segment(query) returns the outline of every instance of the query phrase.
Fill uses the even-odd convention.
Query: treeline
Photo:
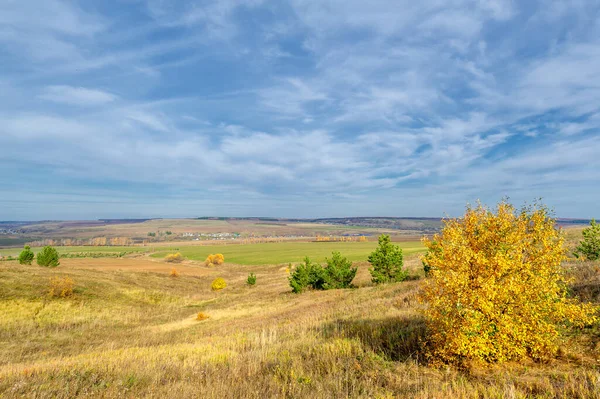
[[[95,238],[79,239],[70,238],[54,239],[46,239],[29,242],[29,245],[34,247],[49,246],[125,246],[132,245],[133,243],[132,239],[128,237],[93,237]]]
[[[316,241],[319,242],[367,242],[368,240],[366,236],[322,236],[317,234],[316,237]]]

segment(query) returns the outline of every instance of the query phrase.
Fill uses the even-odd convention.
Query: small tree
[[[440,234],[436,234],[432,240],[424,239],[424,244],[429,250],[423,259],[429,267],[429,278],[425,279],[421,299],[429,304],[424,310],[427,321],[429,355],[433,361],[449,363],[460,363],[471,360],[487,362],[499,362],[527,357],[542,359],[552,356],[557,351],[557,339],[561,330],[570,325],[582,326],[596,320],[594,307],[590,304],[580,304],[567,293],[567,281],[561,262],[565,258],[564,237],[555,227],[555,220],[549,217],[547,209],[541,205],[516,211],[509,203],[501,202],[494,212],[480,205],[476,208],[468,207],[463,218],[446,220]]]
[[[50,246],[45,246],[42,250],[37,256],[37,265],[45,267],[55,267],[60,266],[59,255],[56,249]]]
[[[372,266],[369,270],[372,276],[372,282],[376,284],[391,282],[397,282],[405,280],[409,274],[403,269],[403,257],[402,250],[396,245],[392,244],[389,235],[382,234],[378,239],[378,246],[376,250],[369,255],[368,260]]]
[[[591,219],[590,226],[582,231],[583,239],[577,247],[574,255],[578,257],[582,255],[587,260],[593,261],[600,259],[600,224],[596,223],[595,219]]]
[[[254,286],[256,283],[256,275],[254,273],[250,273],[248,277],[246,282],[248,286]]]
[[[295,266],[289,278],[289,282],[293,292],[296,293],[301,293],[305,288],[311,287],[314,289],[323,289],[325,281],[323,268],[319,265],[310,261],[309,257],[305,257],[304,262]]]
[[[18,259],[20,264],[22,265],[26,264],[30,266],[34,258],[34,254],[29,245],[25,245],[23,250],[19,255]]]
[[[332,289],[349,288],[351,287],[351,283],[355,276],[357,271],[356,267],[352,268],[352,262],[348,260],[339,253],[341,252],[334,251],[331,259],[327,258],[327,264],[324,270],[325,278],[324,289]]]

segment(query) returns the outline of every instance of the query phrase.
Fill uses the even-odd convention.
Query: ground
[[[339,398],[345,397],[476,398],[517,398],[532,397],[595,398],[600,396],[598,334],[596,329],[569,335],[559,358],[550,364],[523,363],[467,370],[426,366],[419,341],[424,338],[424,325],[416,295],[423,276],[418,253],[407,253],[406,262],[412,280],[381,286],[372,286],[364,254],[359,256],[356,289],[291,294],[287,279],[287,266],[275,262],[258,266],[232,263],[226,256],[226,264],[206,268],[201,261],[189,260],[174,265],[146,254],[131,254],[121,258],[83,258],[61,259],[61,265],[55,269],[19,265],[16,261],[0,261],[0,397],[70,397],[83,396],[236,398],[240,397]],[[573,291],[588,300],[598,301],[600,274],[599,263],[567,263],[575,279]],[[47,296],[49,278],[68,276],[75,281],[75,293],[71,298],[52,299]],[[224,277],[228,286],[221,292],[211,292],[210,283],[217,277]],[[305,251],[317,259],[324,243],[314,243]],[[257,285],[249,288],[244,282],[251,271],[257,275]],[[281,252],[266,259],[290,256],[285,244]],[[204,312],[209,319],[196,321],[197,312]],[[169,277],[172,268],[177,268],[180,277]]]

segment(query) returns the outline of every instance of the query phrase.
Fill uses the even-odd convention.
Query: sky
[[[172,0],[0,0],[0,220],[23,220],[227,216],[316,217],[373,216],[461,216],[467,203],[483,202],[492,206],[506,196],[517,206],[540,198],[561,217],[600,218],[600,3],[596,0],[551,1],[457,0],[288,0],[208,1]]]

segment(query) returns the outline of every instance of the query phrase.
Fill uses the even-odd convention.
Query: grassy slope
[[[326,257],[330,257],[333,251],[339,251],[351,261],[366,261],[368,256],[377,246],[377,242],[282,242],[278,243],[250,244],[246,245],[237,244],[229,245],[194,246],[180,247],[178,251],[188,259],[202,261],[211,253],[222,253],[225,257],[226,261],[242,265],[261,264],[281,264],[290,262],[294,263],[302,261],[305,256],[309,256],[313,261],[324,262]],[[424,248],[419,241],[397,243],[403,250],[407,254],[424,251]],[[150,256],[158,258],[164,257],[169,251],[161,251]]]
[[[0,265],[0,397],[142,396],[227,398],[250,397],[414,397],[418,398],[541,397],[599,397],[600,375],[596,368],[599,358],[593,334],[574,337],[561,359],[550,365],[521,363],[463,374],[455,370],[435,370],[418,363],[422,357],[417,342],[423,335],[423,324],[415,297],[420,280],[377,287],[370,286],[367,264],[361,263],[356,281],[360,289],[313,292],[297,295],[289,293],[285,268],[277,266],[243,266],[225,265],[210,269],[197,266],[203,273],[170,278],[164,273],[133,272],[71,269],[62,266],[53,270],[3,261]],[[71,276],[77,283],[75,298],[47,300],[44,296],[48,277]],[[585,284],[576,285],[574,290],[590,299],[597,299],[598,265],[583,265],[577,275]],[[218,293],[209,291],[210,282],[217,276],[223,276],[230,286]],[[257,287],[244,287],[245,278],[250,270],[258,275]],[[406,262],[415,274],[419,269],[419,261],[415,255]],[[211,317],[201,323],[193,320],[199,310]]]

